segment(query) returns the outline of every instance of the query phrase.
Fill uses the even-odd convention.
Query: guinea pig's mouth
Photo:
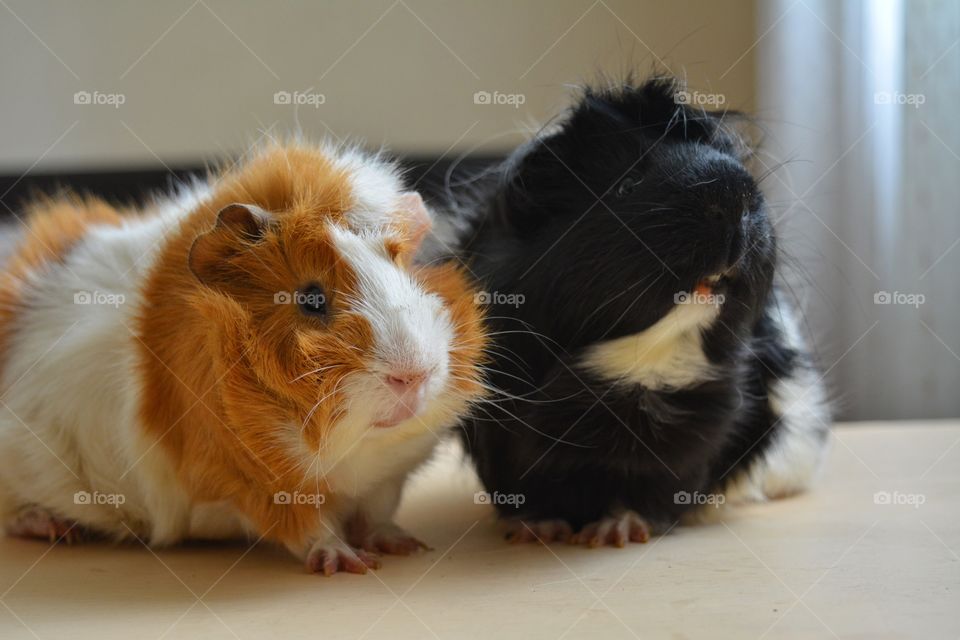
[[[428,402],[428,395],[425,384],[420,384],[410,388],[402,388],[398,390],[391,390],[390,397],[390,406],[377,417],[372,424],[377,428],[391,428],[422,413]]]
[[[724,288],[735,278],[737,270],[735,266],[731,266],[725,270],[712,274],[700,279],[697,283],[696,288],[699,291],[703,291],[710,293]]]

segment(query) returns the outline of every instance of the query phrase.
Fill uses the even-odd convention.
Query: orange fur
[[[438,295],[445,301],[458,337],[451,352],[451,369],[454,374],[454,385],[463,393],[473,395],[482,393],[481,386],[477,373],[477,366],[484,361],[487,338],[484,328],[483,315],[475,300],[475,292],[463,270],[453,263],[448,262],[439,265],[419,267],[414,273],[426,289]]]
[[[372,346],[372,330],[364,318],[347,310],[340,297],[357,295],[356,274],[338,258],[325,224],[332,221],[340,224],[354,200],[349,179],[319,151],[297,147],[276,147],[218,182],[211,197],[182,223],[178,232],[168,239],[144,288],[144,310],[139,320],[140,361],[143,383],[141,418],[149,434],[160,441],[174,463],[183,485],[196,501],[231,501],[264,535],[295,547],[303,544],[319,523],[316,505],[274,504],[273,495],[280,491],[314,491],[326,497],[322,510],[336,509],[336,496],[324,485],[303,486],[305,476],[301,461],[290,451],[289,437],[303,438],[310,450],[319,450],[341,407],[339,384],[350,373],[365,370],[364,352]],[[454,268],[436,267],[421,272],[420,278],[447,301],[457,327],[457,347],[453,356],[459,390],[478,393],[476,363],[483,348],[481,323],[467,282]],[[267,226],[256,242],[244,238],[233,225],[216,225],[218,211],[235,202],[254,204],[271,212],[277,224]],[[302,316],[294,304],[275,304],[275,293],[295,291],[317,279],[324,284],[330,316],[324,320]],[[207,278],[202,283],[188,268],[188,262],[200,264]],[[283,434],[282,424],[303,425],[303,433]],[[402,240],[398,240],[396,256],[403,255]],[[323,366],[325,371],[305,374]]]

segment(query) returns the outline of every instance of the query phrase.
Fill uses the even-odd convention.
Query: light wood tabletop
[[[387,557],[381,570],[364,576],[338,575],[328,578],[310,575],[285,552],[265,545],[196,545],[153,552],[140,545],[57,545],[14,539],[0,539],[0,638],[413,638],[831,638],[959,638],[960,629],[960,423],[955,422],[869,423],[837,427],[827,468],[814,491],[797,498],[735,509],[714,524],[677,527],[668,535],[622,549],[507,544],[494,523],[490,506],[475,503],[476,479],[452,448],[444,451],[411,483],[400,512],[400,522],[435,548],[412,557]]]

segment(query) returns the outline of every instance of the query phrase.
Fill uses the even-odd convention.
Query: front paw
[[[391,523],[387,523],[364,528],[351,537],[351,544],[369,552],[397,555],[408,555],[420,550],[431,550],[429,546],[411,535],[401,528]]]
[[[23,508],[9,521],[4,526],[6,534],[12,537],[32,538],[46,540],[51,543],[62,541],[71,544],[83,541],[88,535],[86,531],[75,522],[58,517],[48,510],[34,505]]]
[[[650,539],[650,524],[638,514],[631,510],[623,510],[600,520],[586,525],[576,534],[570,538],[569,543],[578,545],[583,544],[593,548],[605,545],[611,545],[622,548],[629,542],[645,543]]]
[[[363,549],[354,549],[337,539],[320,540],[314,544],[307,555],[306,564],[307,570],[312,573],[321,573],[326,577],[338,572],[344,572],[358,574],[365,574],[370,569],[380,569],[380,562],[376,555]]]

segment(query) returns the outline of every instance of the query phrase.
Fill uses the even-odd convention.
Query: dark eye
[[[626,177],[616,186],[616,195],[618,198],[622,198],[632,193],[641,180],[639,180],[632,177]]]
[[[318,317],[325,317],[327,313],[326,297],[323,288],[318,285],[310,285],[296,292],[296,297],[295,301],[303,315]]]

